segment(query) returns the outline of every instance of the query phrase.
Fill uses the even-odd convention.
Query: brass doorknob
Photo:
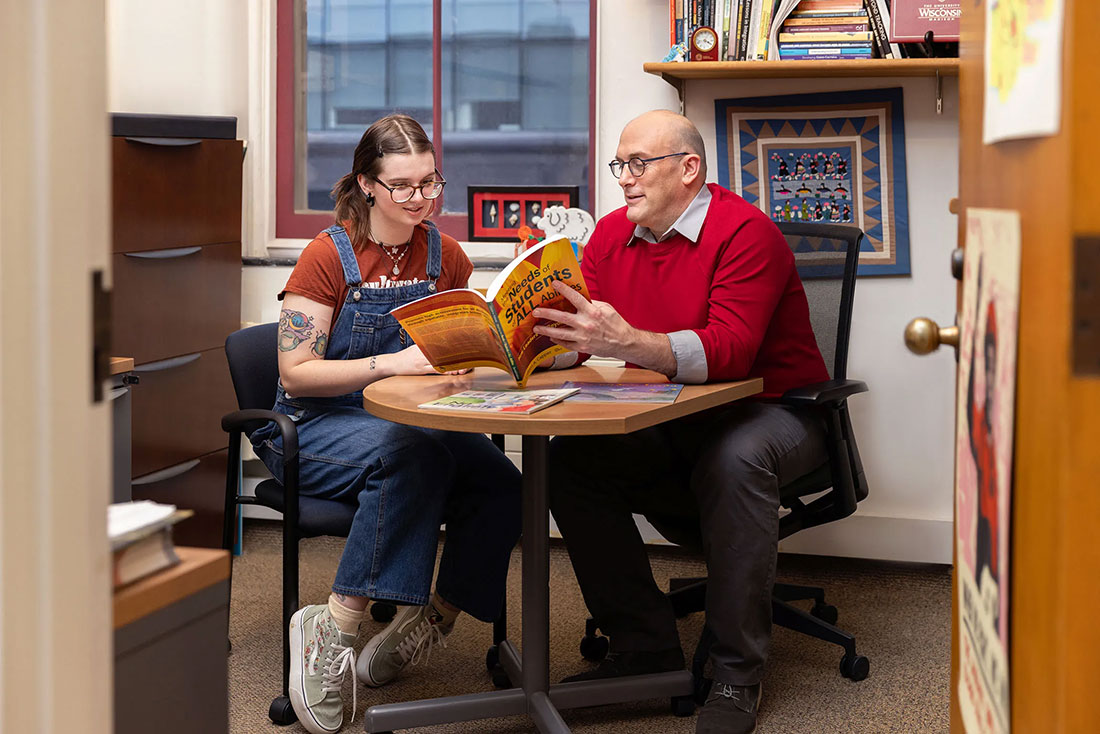
[[[959,339],[959,328],[955,326],[941,327],[928,318],[919,317],[912,320],[906,327],[904,335],[906,346],[914,353],[920,355],[926,355],[936,350],[942,343],[957,348]]]

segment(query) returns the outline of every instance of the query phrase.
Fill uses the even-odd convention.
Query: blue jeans
[[[298,427],[300,451],[300,490],[302,495],[336,500],[358,505],[333,586],[333,592],[422,606],[429,598],[440,525],[446,523],[446,537],[436,585],[437,592],[450,603],[484,622],[496,620],[502,608],[510,554],[520,535],[520,471],[486,436],[404,426],[373,416],[356,406],[319,410],[304,409],[291,414]],[[277,478],[281,476],[281,437],[268,426],[252,436],[257,453]]]

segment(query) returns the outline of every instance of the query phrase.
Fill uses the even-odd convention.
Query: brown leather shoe
[[[697,719],[696,734],[751,734],[755,731],[757,712],[763,688],[760,683],[750,686],[736,686],[715,682]]]

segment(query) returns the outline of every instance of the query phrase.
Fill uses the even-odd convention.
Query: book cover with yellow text
[[[457,289],[431,295],[395,309],[391,312],[435,368],[441,372],[483,366],[494,367],[510,373],[521,388],[542,360],[568,350],[533,332],[537,320],[532,314],[535,308],[546,307],[571,312],[577,311],[569,301],[552,287],[554,280],[560,281],[590,299],[572,243],[568,239],[561,238],[541,243],[523,252],[496,277],[484,296],[472,289]]]

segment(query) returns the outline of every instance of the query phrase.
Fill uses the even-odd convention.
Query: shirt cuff
[[[552,363],[549,369],[564,369],[572,367],[577,363],[578,353],[574,351],[561,354],[555,355]]]
[[[703,383],[707,381],[708,369],[706,355],[700,338],[694,330],[683,330],[667,334],[677,365],[677,370],[671,379],[672,382],[687,384]]]

